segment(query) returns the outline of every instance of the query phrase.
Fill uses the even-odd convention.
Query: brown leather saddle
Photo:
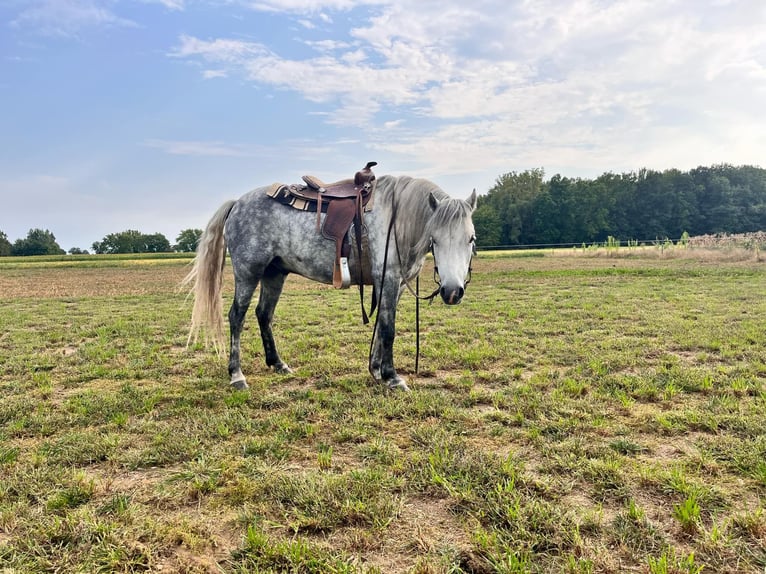
[[[317,228],[324,238],[335,241],[336,254],[333,272],[333,285],[337,288],[346,288],[350,286],[351,276],[348,266],[350,247],[348,236],[350,230],[353,225],[358,254],[362,252],[362,239],[363,213],[370,204],[375,186],[375,176],[371,169],[378,162],[368,162],[354,177],[327,184],[313,176],[307,175],[302,177],[304,184],[274,184],[267,190],[267,194],[278,201],[304,211],[317,211]],[[322,224],[321,213],[327,214]],[[363,288],[360,279],[360,293]]]

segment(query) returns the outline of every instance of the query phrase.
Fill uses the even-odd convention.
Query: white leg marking
[[[238,369],[232,374],[231,379],[231,386],[239,390],[243,390],[248,388],[247,382],[245,377],[241,370],[242,369]]]

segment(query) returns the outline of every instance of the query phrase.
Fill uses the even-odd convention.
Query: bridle
[[[415,368],[415,373],[418,374],[419,370],[420,332],[420,300],[428,300],[430,305],[435,297],[441,291],[441,279],[438,272],[438,267],[433,247],[434,243],[431,237],[429,250],[434,258],[433,280],[437,287],[430,295],[423,297],[419,296],[420,280],[419,273],[416,279],[416,288],[414,292],[408,282],[404,280],[405,284],[410,292],[415,297],[416,303],[416,345]],[[475,245],[473,246],[467,274],[463,287],[466,289],[472,278],[472,263],[475,252]],[[397,245],[397,254],[398,252],[398,243]],[[401,259],[400,261],[400,269],[401,267]]]
[[[439,293],[441,289],[441,279],[438,271],[438,267],[434,250],[434,243],[431,237],[429,245],[429,251],[434,259],[433,274],[433,281],[437,287],[433,292],[426,296],[419,296],[419,274],[416,278],[416,289],[413,290],[408,281],[403,278],[405,285],[411,294],[415,297],[417,301],[426,300],[431,304],[433,300]],[[472,277],[472,262],[475,255],[475,246],[472,251],[467,273],[463,287],[466,288],[471,281]],[[394,225],[394,238],[400,269],[402,266],[402,262]],[[386,247],[388,249],[388,240]]]
[[[437,285],[433,292],[426,296],[419,296],[419,273],[416,279],[416,288],[415,291],[404,277],[402,279],[409,292],[416,298],[418,308],[415,309],[419,311],[419,300],[428,300],[430,305],[441,290],[441,280],[439,275],[433,248],[433,241],[431,238],[429,247],[429,251],[432,255],[434,259],[433,281]],[[394,228],[394,238],[400,269],[402,268],[402,262],[398,242],[396,238],[396,233]]]
[[[475,243],[472,244],[471,257],[469,261],[467,274],[463,285],[464,290],[472,280],[472,263],[473,259],[476,255],[476,248]],[[431,237],[429,250],[434,259],[434,268],[433,273],[434,277],[433,280],[441,289],[441,283],[433,247],[434,245],[433,239]],[[433,298],[433,295],[429,296]]]

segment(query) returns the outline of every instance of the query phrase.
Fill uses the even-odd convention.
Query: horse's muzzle
[[[465,292],[464,287],[460,286],[456,287],[450,287],[442,286],[439,292],[445,304],[450,305],[454,305],[460,303]]]

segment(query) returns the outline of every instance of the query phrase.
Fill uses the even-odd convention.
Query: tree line
[[[546,180],[542,169],[506,173],[497,178],[495,185],[484,195],[480,196],[473,218],[476,229],[477,245],[485,247],[494,246],[589,243],[606,241],[610,236],[623,241],[632,240],[679,239],[685,231],[691,236],[724,233],[745,233],[766,229],[766,170],[758,167],[721,164],[684,171],[673,169],[662,171],[643,169],[636,172],[617,174],[608,172],[594,179],[564,177],[558,174]]]
[[[145,234],[135,230],[128,230],[121,232],[108,234],[100,241],[94,242],[91,247],[94,253],[100,254],[111,253],[149,253],[174,252],[195,252],[202,233],[202,229],[185,229],[180,232],[173,246],[162,233]],[[36,228],[29,230],[26,238],[21,238],[11,243],[5,233],[0,230],[0,256],[57,255],[62,255],[67,252],[60,247],[53,233],[48,230]],[[89,254],[88,250],[73,247],[69,250],[69,254]]]
[[[187,229],[182,231],[176,239],[176,244],[172,246],[166,237],[162,233],[144,234],[135,230],[129,230],[118,233],[107,234],[101,241],[92,243],[92,250],[97,254],[122,253],[143,253],[180,252],[194,252],[202,233],[201,229]]]
[[[647,170],[618,174],[607,172],[594,179],[564,177],[558,174],[546,180],[543,168],[507,173],[498,177],[493,187],[479,198],[473,218],[479,247],[523,245],[573,244],[603,242],[610,236],[622,241],[633,240],[679,239],[685,232],[692,236],[726,233],[732,234],[766,230],[766,170],[758,167],[721,164],[684,171],[673,169],[661,171]],[[173,246],[161,233],[147,234],[132,230],[109,234],[91,246],[94,253],[194,252],[202,233],[201,229],[184,229]],[[49,230],[31,229],[27,237],[11,243],[0,230],[0,255],[64,254]],[[74,247],[69,253],[88,253]]]

